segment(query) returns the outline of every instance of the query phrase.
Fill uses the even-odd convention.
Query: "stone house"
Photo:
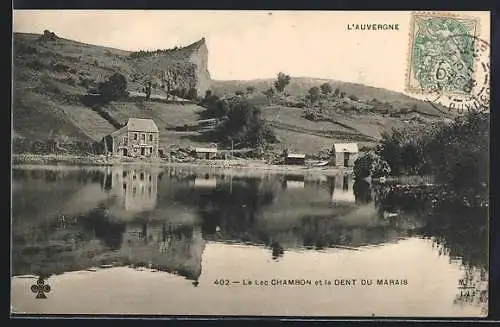
[[[332,162],[335,166],[354,167],[354,162],[357,158],[359,152],[357,143],[335,143],[332,150]]]
[[[112,154],[115,156],[130,156],[135,157],[139,156],[150,157],[158,157],[159,137],[159,131],[157,126],[153,120],[149,119],[129,118],[127,123],[128,124],[111,134],[112,142]]]

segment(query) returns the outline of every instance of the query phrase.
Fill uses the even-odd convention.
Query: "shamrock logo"
[[[51,291],[51,287],[47,284],[45,284],[45,282],[43,278],[39,278],[36,283],[31,286],[31,291],[36,294],[36,299],[45,299],[47,298],[45,294],[45,293],[49,293]]]

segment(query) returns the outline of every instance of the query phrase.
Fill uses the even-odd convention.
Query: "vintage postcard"
[[[488,313],[489,132],[490,12],[350,11],[95,11],[14,10],[13,35],[11,315],[104,315],[328,317],[486,317]]]

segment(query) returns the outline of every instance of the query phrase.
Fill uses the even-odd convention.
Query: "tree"
[[[145,86],[144,89],[143,89],[146,95],[146,101],[148,101],[150,99],[151,93],[152,84],[150,80],[148,81],[147,81]]]
[[[272,87],[270,88],[265,91],[264,90],[264,95],[266,95],[269,105],[273,104],[272,103],[272,99],[275,93],[274,89]]]
[[[239,90],[235,91],[235,95],[240,96],[242,96],[246,93],[242,92],[244,91]]]
[[[125,76],[119,73],[115,73],[109,77],[106,81],[99,83],[98,88],[102,100],[107,102],[119,99],[128,96],[127,87],[127,82]]]
[[[334,96],[337,97],[341,96],[340,95],[340,89],[338,88],[336,88],[334,92]]]
[[[358,97],[354,95],[350,95],[349,97],[348,95],[348,98],[354,101],[359,101],[359,98]]]
[[[204,99],[208,99],[212,94],[212,91],[208,89],[208,90],[205,91],[205,95]]]
[[[311,102],[314,103],[318,101],[320,97],[320,89],[316,86],[309,89],[308,93],[308,97]]]
[[[246,88],[247,94],[251,94],[255,91],[255,87],[253,86],[249,86],[247,87]]]
[[[374,178],[384,177],[389,175],[391,173],[391,169],[388,163],[379,156],[373,152],[369,152],[365,154],[360,156],[355,160],[353,170],[356,180],[363,179],[370,176]]]
[[[216,95],[211,95],[203,100],[202,105],[207,108],[202,112],[202,117],[210,119],[211,118],[222,118],[226,116],[228,112],[228,106],[226,102],[222,100]]]
[[[322,93],[326,95],[331,93],[333,90],[330,84],[328,83],[323,83],[320,87]]]
[[[277,92],[280,93],[282,93],[286,87],[290,82],[291,78],[290,76],[285,74],[281,72],[279,72],[276,80],[274,83],[274,87],[275,87]]]
[[[341,98],[345,98],[346,94],[346,92],[341,92],[340,95]]]
[[[270,126],[262,117],[261,111],[259,107],[257,107],[246,100],[235,100],[229,104],[229,108],[225,122],[217,130],[218,140],[226,144],[232,141],[240,147],[249,147],[261,149],[265,147],[269,143],[273,143],[277,141],[276,137]]]
[[[190,100],[196,100],[198,97],[197,89],[193,87],[190,87],[186,94],[186,98]]]

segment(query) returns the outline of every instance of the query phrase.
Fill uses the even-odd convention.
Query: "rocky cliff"
[[[150,80],[154,89],[161,92],[169,93],[175,90],[183,92],[187,92],[191,89],[195,89],[198,96],[203,96],[205,92],[209,89],[211,80],[208,68],[208,49],[204,38],[185,47],[147,53],[143,52],[132,54],[134,70],[132,80],[140,84],[145,84]]]

